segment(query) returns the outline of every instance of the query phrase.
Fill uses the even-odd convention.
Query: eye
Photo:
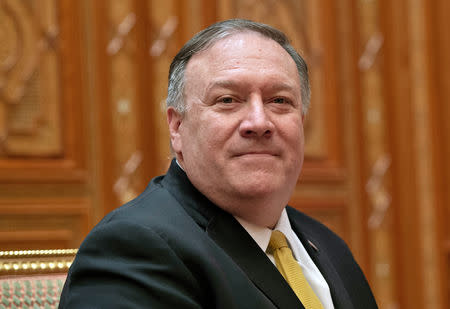
[[[232,110],[236,108],[241,101],[238,97],[228,94],[224,94],[226,95],[219,96],[215,98],[214,103],[217,108],[225,110]]]
[[[275,98],[274,97],[273,102],[279,104],[285,104],[289,102],[284,98],[280,97],[279,98]]]
[[[233,101],[235,100],[231,97],[223,97],[219,99],[219,102],[222,103],[227,103],[227,104],[235,102]]]

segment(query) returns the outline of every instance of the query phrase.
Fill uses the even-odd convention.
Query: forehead
[[[194,74],[196,79],[200,77],[204,74],[218,74],[231,71],[255,69],[259,70],[263,73],[284,73],[289,75],[299,82],[299,78],[296,64],[292,58],[282,46],[275,41],[260,34],[255,32],[248,31],[230,35],[214,43],[207,49],[196,54],[189,60],[186,70],[186,75]]]

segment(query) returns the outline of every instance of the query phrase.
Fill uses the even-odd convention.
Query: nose
[[[239,126],[239,132],[241,136],[246,137],[265,137],[267,138],[273,135],[274,129],[274,125],[267,113],[264,104],[260,98],[256,97],[247,102],[248,107],[245,111],[245,115]]]

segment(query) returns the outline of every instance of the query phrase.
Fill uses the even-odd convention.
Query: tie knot
[[[284,247],[288,247],[288,244],[285,235],[281,232],[277,230],[274,230],[271,235],[271,236],[268,247],[268,251],[271,252],[272,252],[279,249]]]

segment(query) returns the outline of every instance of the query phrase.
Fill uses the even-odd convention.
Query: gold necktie
[[[273,254],[277,268],[291,287],[306,309],[323,309],[323,306],[304,276],[301,268],[297,261],[294,258],[286,240],[285,235],[281,232],[276,230],[272,232],[270,241],[268,247],[268,252]]]

